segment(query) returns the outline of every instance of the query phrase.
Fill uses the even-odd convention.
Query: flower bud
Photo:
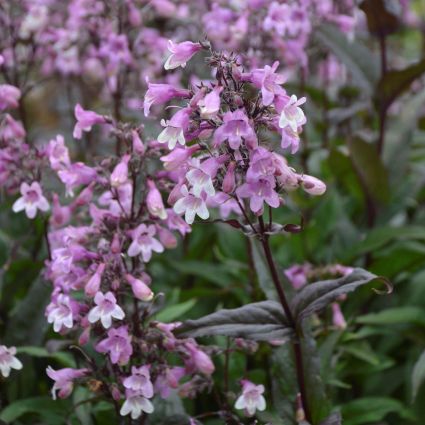
[[[151,290],[142,280],[134,278],[131,274],[126,274],[125,276],[128,283],[131,285],[134,296],[139,299],[143,301],[150,301],[153,297],[154,294]]]
[[[234,162],[230,162],[224,178],[223,180],[222,187],[223,192],[230,194],[231,193],[235,190],[236,183],[235,182],[235,171],[236,163]]]
[[[325,183],[318,179],[312,176],[307,175],[303,175],[300,179],[302,187],[303,187],[304,191],[312,195],[317,196],[321,195],[326,191],[326,187]]]
[[[152,216],[160,218],[163,220],[167,218],[167,213],[163,203],[161,194],[153,181],[148,179],[147,181],[148,189],[148,193],[146,198],[146,202],[147,206],[149,212]]]
[[[86,295],[90,296],[94,296],[99,290],[101,282],[101,278],[105,268],[105,264],[101,263],[98,267],[96,271],[92,276],[87,283],[85,287],[85,291]]]

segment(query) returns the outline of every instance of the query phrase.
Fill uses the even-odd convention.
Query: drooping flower
[[[146,204],[149,212],[152,216],[157,217],[163,220],[167,218],[167,213],[163,203],[161,194],[157,188],[153,180],[147,179],[148,192],[146,198]]]
[[[6,378],[10,375],[11,369],[20,370],[23,366],[19,359],[15,357],[16,351],[16,347],[9,347],[9,348],[4,345],[0,345],[0,371],[3,377]]]
[[[118,305],[115,297],[113,293],[109,291],[105,294],[100,293],[102,292],[97,292],[94,299],[96,306],[91,309],[88,316],[89,323],[95,323],[100,320],[104,328],[107,329],[111,327],[112,321],[112,317],[118,320],[122,320],[125,316],[125,314],[121,307]]]
[[[312,176],[306,175],[301,175],[300,178],[301,185],[304,190],[311,195],[319,196],[326,192],[326,184],[317,178]]]
[[[163,67],[167,70],[174,69],[180,66],[183,68],[185,67],[187,62],[192,58],[192,56],[202,49],[202,46],[198,43],[194,43],[189,41],[185,41],[180,43],[175,44],[172,40],[168,40],[168,50],[172,53],[167,59]]]
[[[297,132],[298,127],[300,127],[306,123],[306,118],[300,106],[305,103],[306,99],[305,96],[299,99],[293,94],[287,101],[280,112],[279,127],[283,129],[289,126],[292,131]]]
[[[19,99],[21,96],[21,92],[17,87],[7,84],[0,84],[0,112],[8,108],[16,108],[19,103]]]
[[[242,388],[242,393],[237,400],[235,404],[235,408],[239,410],[244,410],[246,416],[250,417],[254,415],[257,410],[264,411],[266,407],[266,402],[263,394],[265,390],[263,385],[257,385],[247,380],[241,380]]]
[[[217,116],[218,111],[219,113],[221,100],[220,99],[220,94],[224,88],[220,86],[216,86],[215,88],[202,99],[198,103],[200,111],[201,118],[206,119],[211,119]]]
[[[93,125],[98,124],[102,124],[106,122],[105,117],[98,114],[92,111],[86,110],[83,109],[79,103],[75,107],[74,111],[77,122],[75,125],[73,132],[73,137],[80,140],[82,136],[82,132],[87,132],[91,131]]]
[[[153,298],[154,294],[147,284],[140,279],[138,279],[134,278],[131,274],[126,274],[125,276],[128,283],[131,285],[134,296],[139,299],[143,301],[149,301]]]
[[[172,150],[169,154],[160,157],[160,159],[164,164],[164,168],[169,171],[172,171],[177,169],[185,163],[194,153],[200,149],[200,145],[194,145],[188,148],[176,148]]]
[[[150,377],[149,366],[142,366],[138,368],[133,366],[131,370],[131,376],[126,377],[123,382],[125,388],[133,391],[146,398],[150,398],[153,397],[154,391],[152,383]]]
[[[157,141],[160,143],[167,143],[170,150],[174,149],[174,148],[178,142],[181,146],[185,145],[186,141],[184,134],[185,130],[188,128],[189,122],[189,116],[191,112],[191,108],[183,108],[173,115],[173,117],[168,121],[162,120],[161,125],[166,128],[158,135]]]
[[[268,106],[272,104],[274,100],[276,95],[281,95],[285,94],[285,90],[280,86],[286,81],[285,77],[275,72],[279,65],[279,62],[275,62],[271,68],[268,64],[262,69],[256,69],[251,72],[251,80],[254,86],[261,89],[262,97],[262,101],[265,106]]]
[[[16,213],[24,210],[28,218],[33,219],[36,215],[38,210],[45,211],[49,211],[49,205],[47,199],[43,195],[41,187],[38,182],[32,182],[30,186],[25,182],[21,183],[20,191],[22,196],[16,200],[11,209]]]
[[[48,152],[50,164],[53,170],[58,171],[63,168],[69,167],[71,163],[68,149],[65,144],[63,135],[57,135],[55,139],[50,140],[48,146]]]
[[[144,102],[144,114],[146,117],[149,115],[150,109],[152,105],[158,105],[163,104],[175,98],[187,98],[190,94],[189,90],[183,89],[178,89],[169,84],[165,84],[151,83],[148,82],[148,89],[145,95]]]
[[[154,237],[156,230],[154,225],[146,225],[142,223],[136,228],[131,231],[131,235],[133,239],[128,250],[128,254],[130,257],[134,257],[142,253],[142,258],[144,262],[149,262],[151,258],[153,252],[162,253],[164,249],[160,242]]]
[[[56,400],[56,391],[59,391],[57,395],[61,398],[65,398],[69,396],[73,390],[74,380],[82,377],[86,375],[89,371],[88,369],[80,369],[66,368],[55,370],[50,366],[46,370],[47,375],[53,380],[55,381],[51,391],[53,400]]]
[[[110,358],[112,363],[115,364],[124,365],[128,363],[133,351],[131,343],[131,338],[129,334],[126,326],[121,326],[117,328],[113,328],[108,331],[108,336],[97,344],[95,348],[97,352],[104,353],[109,353]]]
[[[173,208],[174,212],[180,215],[184,213],[185,215],[185,219],[188,224],[192,224],[196,215],[203,219],[209,219],[209,212],[207,208],[205,200],[205,196],[201,195],[200,197],[196,197],[193,192],[188,190],[186,185],[182,185],[180,192],[181,192],[182,197],[174,204]]]
[[[332,320],[335,327],[339,329],[345,329],[347,326],[347,324],[343,314],[339,303],[335,302],[331,304],[332,310]]]
[[[185,344],[185,348],[188,350],[189,358],[187,363],[187,367],[192,368],[201,372],[207,375],[211,375],[214,372],[215,368],[214,364],[208,355],[194,344],[190,342]]]
[[[306,263],[304,264],[296,264],[284,270],[284,274],[295,289],[299,289],[305,285],[308,281],[308,274],[311,270],[311,264]]]
[[[152,403],[146,398],[141,395],[137,392],[126,389],[126,399],[124,403],[121,408],[120,413],[123,416],[130,414],[132,419],[134,420],[140,417],[143,412],[150,414],[154,411],[154,407]]]

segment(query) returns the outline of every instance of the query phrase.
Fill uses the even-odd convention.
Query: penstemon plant
[[[316,344],[323,330],[339,331],[348,325],[339,305],[357,288],[380,280],[391,291],[387,280],[365,270],[336,264],[318,267],[306,261],[284,268],[279,266],[273,237],[302,232],[309,224],[280,223],[280,212],[304,196],[324,196],[328,186],[308,171],[306,140],[308,52],[314,28],[323,22],[336,24],[344,34],[353,37],[357,11],[353,2],[303,0],[286,2],[255,0],[244,2],[111,1],[72,1],[65,5],[53,0],[0,5],[0,21],[8,31],[0,47],[0,68],[4,81],[0,86],[0,185],[13,213],[26,216],[39,234],[32,259],[46,246],[43,278],[52,290],[44,317],[74,359],[65,368],[47,367],[53,400],[71,397],[77,387],[89,395],[76,403],[115,411],[115,423],[160,423],[161,403],[177,399],[196,400],[191,412],[175,418],[178,423],[196,425],[213,418],[227,424],[266,424],[339,425],[342,420],[337,406],[324,395]],[[155,261],[167,261],[167,251],[186,244],[189,233],[196,237],[201,222],[204,229],[219,224],[221,231],[238,232],[246,240],[252,269],[270,284],[260,296],[238,306],[180,322],[178,314],[161,316],[165,295],[155,277]],[[58,81],[65,104],[64,122],[73,115],[73,130],[45,138],[29,125],[29,98],[48,81]],[[263,381],[251,375],[248,365],[237,380],[229,378],[231,360],[241,353],[249,364],[256,353],[281,366],[276,380]],[[319,81],[336,93],[348,72],[331,53],[318,66]],[[6,379],[26,362],[14,345],[0,345],[0,374]],[[385,149],[385,130],[391,99],[379,109],[378,157]],[[333,98],[325,93],[323,148],[329,148],[328,107]],[[369,228],[375,224],[378,211],[365,184]],[[382,58],[381,77],[387,77],[385,34],[378,34]],[[340,125],[347,134],[351,149],[351,129],[342,117]],[[300,71],[300,85],[292,84],[294,71]],[[302,150],[300,166],[293,157]],[[285,380],[284,388],[276,388],[278,379]],[[190,80],[182,69],[192,70]],[[204,410],[205,396],[212,400]],[[372,258],[365,257],[366,269]]]

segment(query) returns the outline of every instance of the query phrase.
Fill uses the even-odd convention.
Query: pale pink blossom
[[[185,215],[185,219],[188,224],[192,224],[196,215],[203,219],[209,219],[209,212],[206,205],[205,199],[206,198],[202,196],[198,197],[188,190],[186,185],[183,185],[180,190],[182,197],[175,203],[173,208],[174,212],[180,215],[184,213]]]
[[[236,401],[235,408],[239,410],[244,410],[246,416],[250,417],[254,415],[257,410],[264,411],[266,407],[266,402],[263,394],[265,390],[263,385],[257,385],[247,380],[241,380],[242,388],[242,393]]]
[[[172,40],[169,40],[168,45],[168,50],[172,53],[167,59],[163,67],[167,70],[174,69],[180,66],[183,68],[185,67],[187,62],[191,59],[193,55],[203,48],[199,43],[195,43],[188,41],[183,42],[175,44]]]
[[[38,182],[32,182],[30,186],[25,182],[21,184],[20,191],[22,196],[16,200],[11,209],[16,213],[24,210],[28,218],[33,219],[37,215],[37,210],[44,211],[44,212],[49,210],[49,204],[47,200],[43,195],[41,187]]]
[[[151,258],[153,252],[162,253],[164,249],[160,242],[154,237],[156,230],[154,225],[146,225],[142,223],[136,228],[131,231],[131,235],[133,239],[128,250],[128,254],[131,258],[141,254],[144,262],[149,262]]]
[[[74,111],[77,122],[75,125],[73,132],[73,137],[77,139],[81,139],[83,132],[87,132],[91,131],[93,125],[97,124],[101,124],[106,122],[105,117],[102,116],[92,111],[86,110],[83,109],[79,103],[75,107]]]
[[[95,295],[94,300],[96,306],[91,309],[88,315],[88,319],[90,323],[95,323],[100,320],[104,328],[107,329],[111,327],[113,318],[118,320],[122,320],[125,316],[125,314],[121,307],[118,305],[115,297],[113,293],[109,291],[105,295],[99,292]]]
[[[11,369],[20,370],[23,366],[19,359],[15,356],[16,352],[16,347],[9,347],[9,348],[4,345],[0,345],[0,372],[3,377],[6,378],[10,375]]]

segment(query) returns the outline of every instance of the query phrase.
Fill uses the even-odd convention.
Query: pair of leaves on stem
[[[281,341],[292,338],[294,330],[283,311],[281,304],[275,301],[269,300],[250,304],[234,309],[224,309],[195,320],[187,320],[175,331],[178,335],[184,337],[197,337],[219,335],[249,339],[260,341]],[[386,285],[389,293],[390,287],[386,280],[358,267],[351,274],[341,278],[316,282],[305,287],[294,297],[290,305],[292,313],[298,327],[308,317],[323,310],[327,306],[342,296],[351,292],[360,287],[373,281],[382,280]]]

